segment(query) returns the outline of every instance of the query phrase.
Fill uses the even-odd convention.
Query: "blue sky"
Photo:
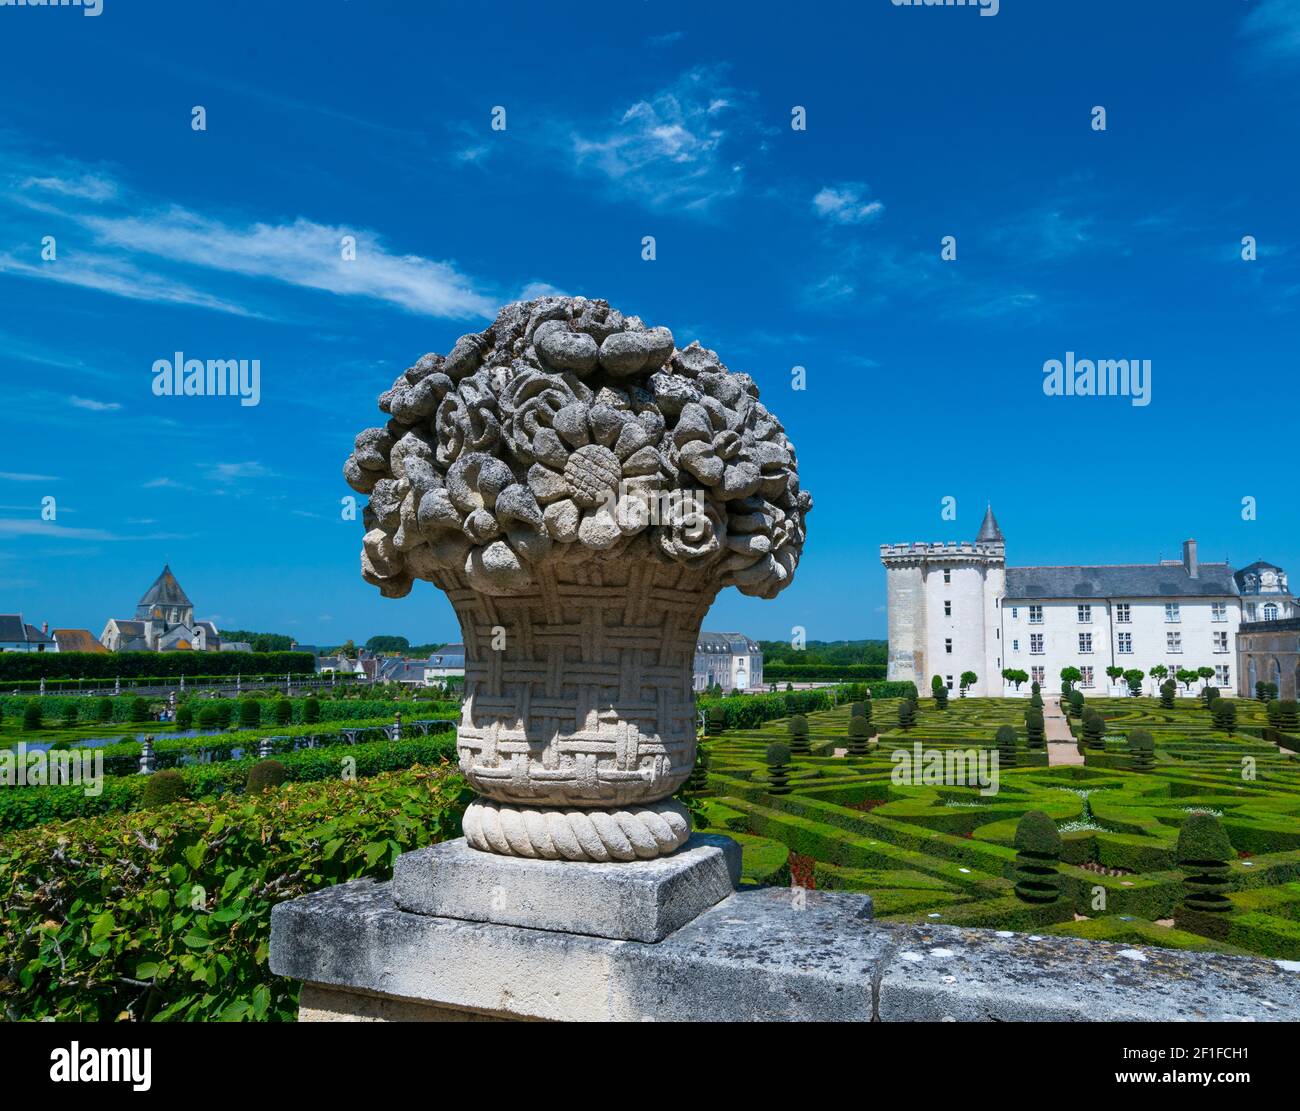
[[[1140,562],[1176,556],[1181,539],[1196,536],[1204,559],[1269,560],[1300,571],[1294,443],[1300,267],[1296,193],[1300,122],[1300,0],[1217,3],[1004,0],[992,19],[974,9],[894,7],[888,0],[783,7],[637,1],[569,11],[552,5],[353,2],[182,4],[105,0],[103,11],[0,7],[5,63],[0,72],[0,397],[7,428],[0,463],[0,610],[98,633],[109,616],[126,616],[166,560],[206,618],[324,643],[395,632],[424,643],[458,636],[451,609],[429,583],[402,600],[384,600],[358,577],[361,524],[340,519],[341,467],[357,431],[379,422],[374,399],[407,364],[485,326],[501,302],[545,290],[599,297],[707,346],[753,377],[797,446],[803,483],[816,499],[797,581],[771,603],[724,593],[707,624],[776,639],[803,625],[811,639],[885,635],[881,541],[971,539],[991,499],[1015,563]],[[260,359],[261,403],[153,396],[151,366],[179,350],[192,357]],[[1043,396],[1043,363],[1066,355],[1152,360],[1152,402]],[[338,241],[357,237],[358,261],[340,263]],[[943,497],[957,498],[958,521],[940,519]],[[1241,259],[1242,236],[1257,237],[1258,259]],[[1258,520],[1242,521],[1242,497],[1258,499]],[[790,389],[794,365],[807,367],[807,390]],[[946,235],[957,237],[957,261],[939,259]],[[794,105],[807,108],[807,131],[790,128]],[[191,129],[193,106],[206,108],[208,130]],[[656,236],[657,259],[641,260],[644,235]],[[56,498],[57,519],[40,520],[43,497]],[[57,260],[41,260],[44,236],[56,237]],[[1091,128],[1095,105],[1107,109],[1107,131]],[[496,105],[506,108],[506,131],[490,129]]]

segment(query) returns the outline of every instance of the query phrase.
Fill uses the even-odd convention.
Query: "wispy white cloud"
[[[300,217],[291,221],[267,222],[215,216],[133,194],[103,171],[60,162],[56,170],[41,173],[22,152],[15,156],[25,172],[10,179],[14,187],[5,193],[2,201],[18,208],[58,215],[89,232],[93,242],[83,248],[68,232],[60,237],[58,261],[34,262],[10,253],[0,253],[0,273],[79,286],[136,300],[194,306],[242,316],[263,317],[243,296],[212,292],[197,285],[196,272],[273,282],[342,296],[371,298],[416,314],[453,319],[492,316],[497,300],[453,263],[391,249],[380,233],[365,228],[323,223]],[[355,257],[345,257],[344,238],[350,236],[355,244]],[[95,201],[92,207],[67,205],[71,199]]]
[[[273,477],[274,473],[259,462],[253,461],[208,464],[205,468],[208,477],[218,482],[231,482],[243,479],[267,477]]]
[[[665,88],[627,108],[613,124],[591,130],[570,126],[574,167],[579,173],[599,172],[611,187],[633,196],[655,208],[668,207],[698,212],[740,192],[744,179],[744,164],[732,150],[745,138],[760,131],[748,107],[752,97],[724,85],[721,68],[696,67]]]
[[[58,481],[55,477],[43,474],[15,472],[0,472],[0,480],[20,482],[47,482]]]
[[[115,402],[104,402],[75,396],[70,397],[70,403],[75,407],[97,412],[110,412],[122,409],[122,404]]]
[[[1242,22],[1240,32],[1254,58],[1268,64],[1287,64],[1300,62],[1300,0],[1261,0],[1249,10]]]
[[[686,37],[686,32],[679,30],[676,30],[651,36],[647,40],[648,45],[655,48],[659,48],[672,45],[682,40]]]
[[[159,489],[168,488],[179,489],[186,488],[183,484],[176,480],[169,477],[157,477],[141,484],[141,488],[146,489]]]
[[[866,199],[867,187],[861,183],[844,183],[837,186],[825,186],[815,194],[812,201],[813,208],[817,215],[834,223],[848,225],[861,224],[878,218],[885,210],[881,201]]]

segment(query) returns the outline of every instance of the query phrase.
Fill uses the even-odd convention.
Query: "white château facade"
[[[1126,685],[1113,685],[1106,668],[1144,671],[1163,663],[1172,677],[1179,669],[1215,668],[1214,686],[1247,695],[1245,676],[1237,674],[1237,630],[1244,620],[1285,620],[1296,612],[1282,569],[1260,562],[1238,572],[1225,563],[1199,563],[1195,540],[1183,542],[1183,559],[1147,564],[1103,566],[1007,567],[1005,540],[990,506],[974,542],[886,544],[880,549],[887,576],[889,636],[888,679],[915,682],[924,695],[935,674],[956,691],[965,671],[979,676],[968,692],[974,696],[1026,695],[1033,680],[1047,693],[1060,692],[1060,670],[1073,666],[1083,673],[1082,688],[1100,693],[1128,694]],[[1031,677],[1019,690],[1001,678],[1004,669],[1022,670]],[[1144,693],[1155,694],[1158,683],[1147,677]]]

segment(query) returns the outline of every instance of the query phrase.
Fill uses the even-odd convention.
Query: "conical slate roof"
[[[140,608],[158,606],[191,606],[192,604],[179,584],[169,566],[165,565],[162,571],[138,604]]]
[[[990,504],[987,509],[983,521],[976,539],[976,543],[985,542],[1005,542],[1002,534],[992,510]]]

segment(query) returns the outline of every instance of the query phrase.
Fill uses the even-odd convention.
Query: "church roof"
[[[162,571],[137,605],[142,608],[156,605],[171,606],[191,606],[192,604],[176,579],[169,566],[165,565]]]
[[[1006,600],[1138,598],[1170,598],[1204,596],[1238,596],[1232,568],[1227,563],[1200,563],[1197,578],[1191,577],[1181,562],[1149,565],[1011,567],[1006,568]]]
[[[109,650],[87,629],[54,629],[52,635],[60,652],[82,652],[105,653]]]
[[[987,542],[1004,542],[1004,537],[998,525],[990,504],[986,509],[985,515],[976,539],[976,543]]]

